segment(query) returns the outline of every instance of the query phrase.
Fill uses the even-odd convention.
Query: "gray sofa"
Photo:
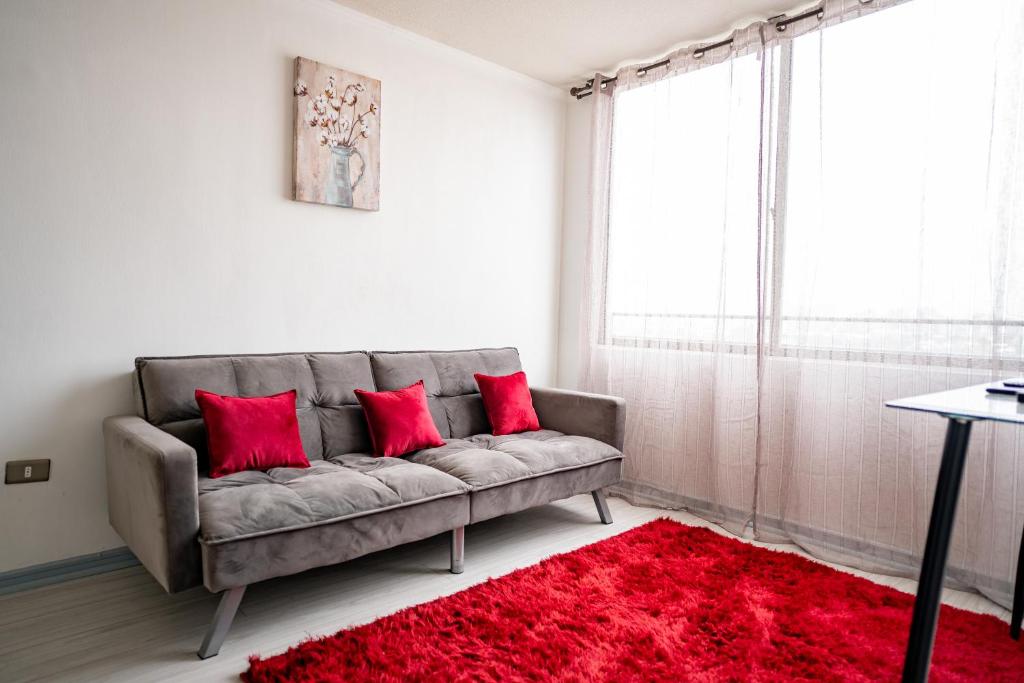
[[[545,388],[530,388],[542,431],[492,437],[473,373],[504,375],[522,369],[516,348],[439,352],[366,352],[138,358],[135,364],[136,415],[111,417],[104,421],[110,522],[136,556],[169,593],[200,585],[224,595],[198,654],[203,658],[217,654],[248,584],[335,563],[444,532],[451,532],[451,572],[462,572],[464,525],[582,493],[592,492],[602,523],[612,523],[601,490],[620,480],[624,426],[624,402],[618,398]],[[206,476],[205,430],[193,395],[197,387],[225,395],[259,396],[297,388],[297,413],[303,445],[312,467],[242,472],[215,479]],[[353,389],[394,390],[423,379],[431,414],[447,445],[393,458],[372,457],[366,421]]]

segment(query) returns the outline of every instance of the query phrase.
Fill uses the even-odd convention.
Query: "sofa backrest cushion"
[[[297,394],[296,410],[305,454],[312,460],[349,453],[372,451],[367,424],[354,392],[356,388],[374,391],[399,389],[423,379],[432,416],[443,438],[459,438],[491,431],[473,374],[505,375],[521,370],[519,355],[515,348],[457,351],[305,353],[174,357],[146,357],[135,359],[138,415],[197,449],[200,472],[207,469],[205,429],[194,396],[196,388],[230,396],[265,396],[296,388]]]
[[[296,409],[304,451],[310,460],[354,452],[367,452],[371,447],[364,417],[354,393],[355,388],[375,390],[368,354],[364,352],[332,353],[151,358],[136,358],[136,378],[140,415],[153,424],[183,440],[198,451],[201,471],[206,469],[206,434],[194,394],[197,388],[231,396],[262,396],[297,389]]]
[[[393,390],[403,388],[423,378],[432,416],[443,438],[463,438],[475,434],[490,432],[490,427],[473,374],[507,375],[521,370],[519,354],[515,348],[500,348],[461,351],[373,352],[370,356],[373,373],[378,390]]]

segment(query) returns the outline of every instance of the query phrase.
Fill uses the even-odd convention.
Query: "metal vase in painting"
[[[352,147],[330,147],[329,169],[325,189],[325,203],[345,207],[353,207],[353,192],[363,178],[366,165],[360,152]],[[360,170],[358,175],[353,182],[350,162],[353,155],[359,157]]]

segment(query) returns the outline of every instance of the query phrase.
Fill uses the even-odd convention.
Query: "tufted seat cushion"
[[[544,475],[581,468],[623,458],[622,453],[612,446],[588,437],[567,435],[553,430],[542,430],[501,436],[480,434],[464,439],[450,440],[445,446],[422,450],[404,457],[408,461],[430,467],[459,479],[475,491],[482,490]]]
[[[206,546],[332,523],[442,498],[466,494],[470,487],[458,479],[437,469],[396,458],[378,458],[364,454],[347,454],[313,462],[309,468],[277,468],[266,471],[245,471],[214,479],[200,477],[198,481],[200,540]]]

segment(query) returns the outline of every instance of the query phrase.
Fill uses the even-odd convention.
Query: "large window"
[[[916,30],[930,3],[919,0],[776,44],[765,58],[770,66],[762,116],[761,64],[753,54],[616,95],[613,134],[605,336],[611,343],[676,345],[685,349],[724,344],[742,353],[754,345],[760,291],[771,353],[794,354],[819,350],[934,357],[1024,356],[1024,296],[1013,288],[1024,254],[1018,216],[998,215],[1014,171],[997,173],[999,149],[992,149],[993,116],[999,115],[1000,86],[977,75],[993,73],[992,17],[984,13],[957,13],[948,33]],[[948,35],[975,36],[977,41],[952,46]],[[759,226],[758,197],[765,215]]]
[[[758,95],[760,68],[756,56],[752,55],[618,94],[615,105],[611,182],[608,280],[608,331],[614,339],[684,339],[698,344],[723,337],[734,343],[752,343],[754,336],[756,270],[746,266],[755,262],[757,245],[750,232],[757,219],[758,159],[751,151],[758,148],[760,107]]]

